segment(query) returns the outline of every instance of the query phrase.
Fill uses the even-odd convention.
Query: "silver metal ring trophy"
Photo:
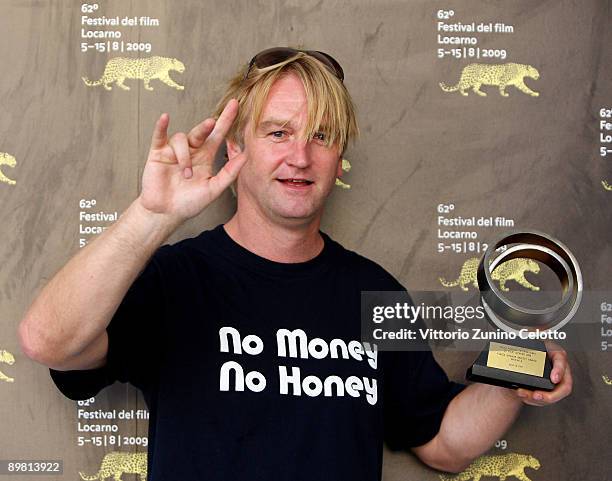
[[[582,276],[576,259],[567,247],[559,241],[543,233],[535,231],[520,231],[511,233],[488,247],[480,262],[477,273],[481,304],[491,324],[504,331],[520,337],[518,341],[491,342],[468,371],[466,377],[470,380],[512,388],[523,387],[529,389],[553,390],[554,385],[550,380],[551,363],[546,357],[546,348],[541,340],[523,339],[520,334],[526,331],[540,334],[559,330],[569,322],[577,312],[582,298],[583,284]],[[518,305],[505,297],[502,292],[493,282],[492,273],[500,264],[515,258],[525,258],[538,261],[551,268],[561,283],[562,289],[561,300],[552,306],[541,309],[526,308]],[[511,245],[507,248],[493,259],[497,250]]]

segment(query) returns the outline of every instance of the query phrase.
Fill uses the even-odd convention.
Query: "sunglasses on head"
[[[264,68],[272,66],[282,62],[292,57],[301,52],[313,57],[321,62],[343,83],[344,77],[344,73],[342,68],[338,62],[331,56],[321,51],[303,50],[295,49],[287,47],[276,47],[261,51],[252,58],[245,74],[243,80],[247,78],[253,66],[260,68]]]

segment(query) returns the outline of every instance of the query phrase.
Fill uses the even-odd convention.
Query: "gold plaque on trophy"
[[[543,376],[544,372],[546,357],[546,352],[523,347],[491,342],[488,354],[487,363],[488,367],[506,370],[536,376]]]

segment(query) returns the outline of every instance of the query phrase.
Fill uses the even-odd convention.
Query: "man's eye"
[[[326,136],[324,132],[316,132],[313,136],[314,139],[320,141],[324,142],[326,140]]]
[[[283,136],[287,133],[284,131],[274,131],[269,134],[276,138],[283,138]]]

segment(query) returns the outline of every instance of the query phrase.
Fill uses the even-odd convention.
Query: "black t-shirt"
[[[404,290],[402,286],[379,265],[343,247],[322,233],[325,245],[320,255],[304,263],[287,264],[269,261],[236,244],[221,225],[194,238],[160,248],[131,287],[107,329],[109,338],[108,363],[99,370],[50,372],[60,390],[71,399],[86,399],[114,381],[129,382],[141,389],[149,409],[149,481],[172,480],[292,480],[380,480],[383,440],[394,450],[425,444],[438,432],[444,410],[461,386],[450,381],[429,352],[377,352],[374,346],[360,344],[360,291]]]

